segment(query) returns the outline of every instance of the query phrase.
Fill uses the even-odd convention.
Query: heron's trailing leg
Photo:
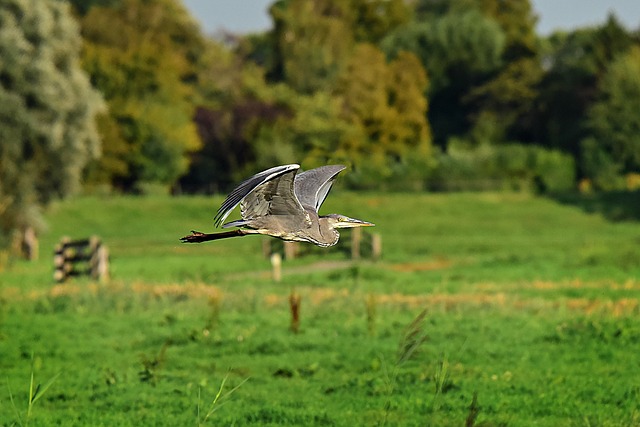
[[[180,240],[184,243],[201,243],[207,241],[215,240],[233,237],[238,237],[243,236],[250,233],[240,229],[237,229],[232,231],[216,233],[204,233],[196,231],[191,231],[192,234],[181,238]]]

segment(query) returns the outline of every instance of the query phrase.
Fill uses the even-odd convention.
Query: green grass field
[[[574,197],[555,200],[519,194],[352,194],[336,191],[327,201],[322,212],[338,212],[374,222],[383,242],[382,260],[351,262],[344,250],[313,250],[309,256],[285,262],[283,282],[273,283],[261,249],[262,237],[252,236],[197,245],[182,245],[177,240],[191,230],[211,231],[213,215],[221,199],[198,197],[87,197],[54,205],[48,214],[49,229],[41,239],[41,256],[37,262],[12,261],[0,275],[0,425],[44,426],[239,425],[576,426],[640,426],[640,230],[637,193],[613,199]],[[112,279],[104,285],[79,278],[63,285],[53,284],[52,248],[63,234],[76,238],[98,235],[110,249]],[[291,332],[288,298],[293,291],[301,297],[301,326],[298,334]],[[29,409],[31,374],[41,390]]]

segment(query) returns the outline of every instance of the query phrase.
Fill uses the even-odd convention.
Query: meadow
[[[274,283],[261,249],[262,237],[251,236],[197,245],[183,245],[177,240],[192,229],[211,232],[213,216],[221,197],[84,197],[55,204],[47,214],[48,230],[42,235],[40,260],[33,262],[12,260],[0,274],[0,425],[44,426],[245,425],[560,426],[640,426],[640,253],[639,192],[612,196],[567,196],[554,199],[514,193],[408,194],[348,193],[338,190],[327,199],[321,213],[338,212],[374,222],[383,242],[382,259],[353,261],[341,249],[315,250],[308,256],[285,262],[282,282]],[[52,250],[62,235],[77,238],[99,235],[111,253],[111,281],[100,284],[79,278],[64,284],[53,284]],[[293,292],[301,298],[299,333],[290,331],[289,297]]]

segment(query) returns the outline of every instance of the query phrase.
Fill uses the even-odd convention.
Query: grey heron
[[[196,243],[251,234],[259,234],[271,236],[287,241],[309,242],[322,247],[334,246],[339,241],[339,233],[336,229],[371,226],[375,224],[339,214],[318,215],[318,211],[328,194],[335,178],[346,167],[341,165],[329,165],[298,173],[300,166],[295,163],[271,168],[256,174],[239,184],[227,197],[219,209],[214,219],[215,225],[224,228],[239,227],[233,231],[214,233],[203,233],[195,231],[179,240],[185,243]],[[241,219],[222,224],[228,216],[239,203],[241,210]]]

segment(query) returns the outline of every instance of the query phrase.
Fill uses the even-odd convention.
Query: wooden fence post
[[[291,260],[295,258],[297,254],[298,250],[298,246],[297,242],[287,242],[289,241],[283,243],[284,251],[284,258],[287,260]]]
[[[93,256],[91,270],[91,277],[103,283],[107,282],[109,279],[109,259],[108,248],[104,245],[99,245],[95,252]]]
[[[280,282],[282,278],[282,269],[281,271],[282,263],[282,258],[280,254],[276,252],[271,255],[270,259],[272,267],[272,277],[275,282]]]
[[[375,260],[381,259],[380,258],[382,254],[382,240],[380,234],[375,233],[371,235],[372,258]]]
[[[353,228],[351,232],[351,259],[360,259],[360,248],[362,237],[362,232],[361,228]]]
[[[28,261],[34,261],[38,259],[39,255],[39,244],[37,236],[34,228],[29,226],[25,228],[24,233],[23,231],[22,248],[23,254]]]

